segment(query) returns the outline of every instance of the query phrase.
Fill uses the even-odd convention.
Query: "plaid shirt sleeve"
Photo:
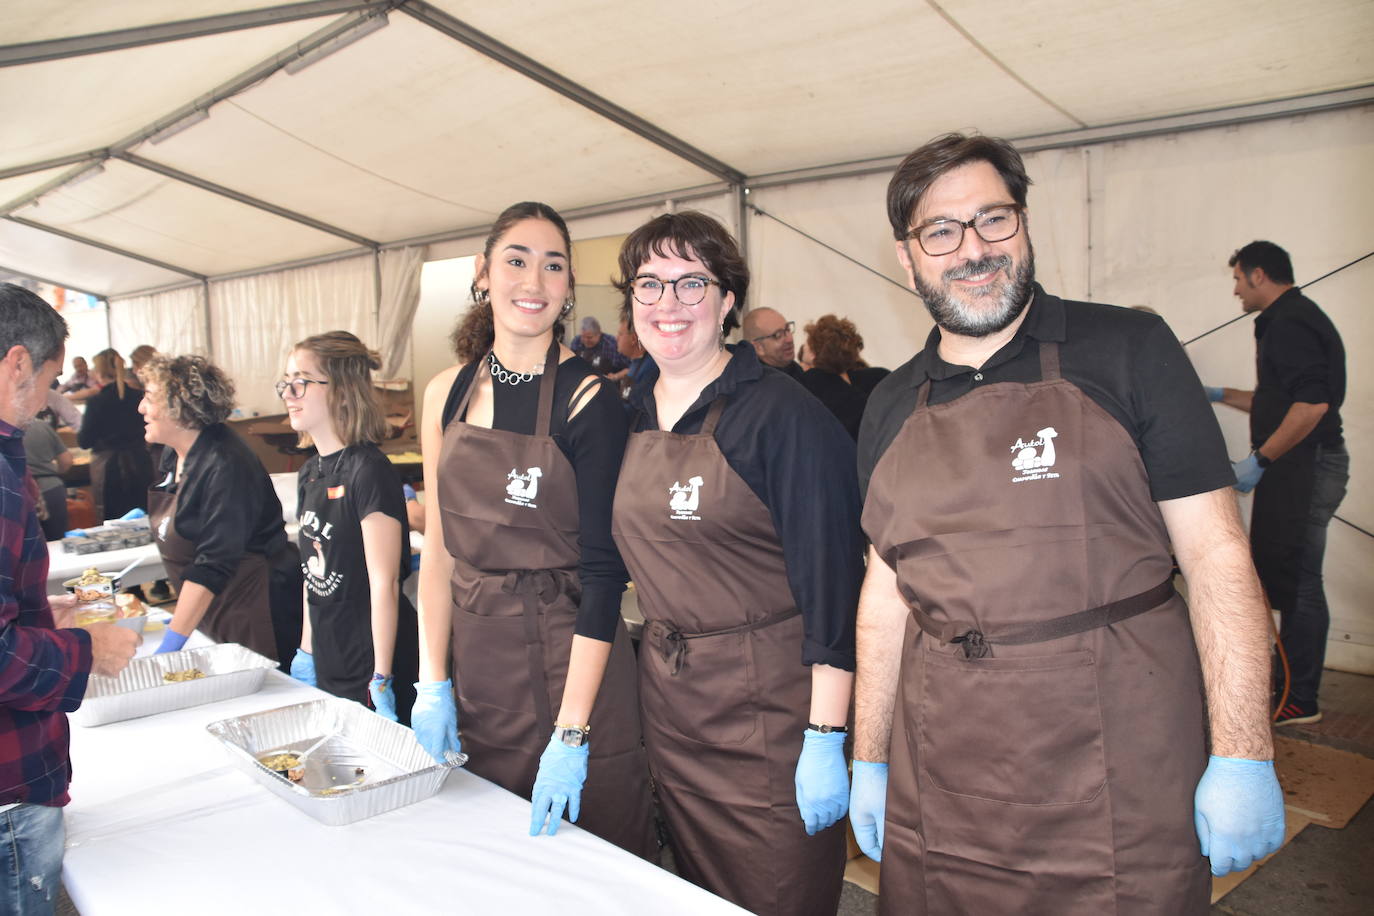
[[[56,630],[46,596],[47,546],[37,522],[33,499],[25,485],[22,439],[0,426],[0,802],[64,803],[70,769],[68,761],[68,726],[63,712],[75,710],[83,699],[92,659],[90,636],[82,630]]]

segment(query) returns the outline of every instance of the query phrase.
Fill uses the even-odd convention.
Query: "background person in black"
[[[471,307],[454,333],[454,349],[461,363],[436,376],[425,392],[423,438],[425,492],[432,501],[420,571],[421,679],[411,722],[420,741],[437,759],[459,749],[458,724],[472,771],[516,793],[532,795],[530,833],[555,832],[564,809],[585,828],[645,858],[656,859],[648,779],[641,747],[632,651],[619,611],[627,574],[610,536],[610,510],[626,434],[626,416],[615,387],[596,378],[590,366],[558,342],[572,302],[571,241],[562,217],[545,204],[526,202],[511,206],[499,216],[476,263]],[[463,719],[460,724],[448,672],[451,652]],[[541,403],[547,405],[548,428],[538,423]]]
[[[1330,621],[1322,574],[1327,528],[1347,489],[1349,466],[1340,413],[1346,389],[1345,351],[1339,333],[1324,312],[1293,285],[1293,271],[1288,252],[1270,241],[1255,241],[1236,251],[1229,260],[1243,312],[1260,312],[1255,322],[1258,376],[1255,391],[1209,387],[1209,398],[1250,413],[1252,454],[1234,464],[1240,492],[1255,490],[1250,536],[1255,563],[1271,604],[1281,612],[1281,640],[1291,671],[1290,694],[1276,718],[1277,726],[1320,721],[1318,695]]]
[[[861,356],[863,340],[852,321],[828,313],[806,325],[807,345],[813,365],[801,377],[802,384],[832,412],[856,441],[868,396],[889,370],[867,366]]]
[[[301,639],[301,585],[298,552],[286,537],[281,505],[265,469],[246,443],[224,424],[233,407],[234,386],[219,368],[198,356],[156,357],[144,368],[146,390],[140,409],[147,421],[147,441],[166,444],[157,482],[149,494],[154,536],[179,596],[159,652],[179,650],[197,626],[215,640],[237,642],[280,663],[283,671]]]
[[[410,573],[409,533],[400,476],[376,444],[386,436],[387,426],[372,384],[372,372],[380,367],[379,356],[348,331],[334,331],[304,339],[294,347],[278,390],[285,403],[289,423],[301,436],[301,446],[314,445],[316,452],[298,472],[298,517],[307,609],[300,646],[291,665],[291,676],[335,695],[371,705],[383,717],[409,725],[418,668],[418,641],[415,609],[401,593],[401,583]]]
[[[152,481],[153,469],[144,436],[144,422],[138,410],[144,394],[136,378],[125,370],[124,360],[116,350],[107,349],[95,354],[93,371],[104,387],[87,401],[85,416],[78,435],[78,446],[93,450],[90,468],[92,496],[98,520],[119,518],[133,508],[147,508],[147,491]]]

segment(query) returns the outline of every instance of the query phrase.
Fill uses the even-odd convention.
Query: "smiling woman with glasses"
[[[645,743],[679,874],[756,914],[835,913],[842,884],[847,775],[843,746],[854,658],[854,615],[863,562],[854,445],[834,418],[800,387],[763,364],[750,342],[727,346],[723,341],[746,297],[750,274],[736,242],[719,222],[691,211],[657,217],[628,236],[618,257],[625,316],[658,367],[649,369],[631,392],[632,426],[615,494],[613,533],[634,579],[645,626],[639,673]]]
[[[286,537],[281,505],[269,476],[251,449],[225,423],[234,405],[234,386],[223,371],[200,356],[155,357],[143,368],[145,391],[141,405],[148,441],[166,445],[156,483],[149,492],[150,522],[168,577],[178,590],[178,602],[158,652],[179,651],[196,628],[218,642],[235,642],[285,664],[299,644],[302,600],[299,553]]]

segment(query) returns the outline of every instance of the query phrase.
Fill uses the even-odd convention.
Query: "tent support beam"
[[[368,10],[384,10],[393,5],[385,0],[309,0],[246,11],[149,25],[67,38],[52,39],[0,46],[0,67],[22,65],[200,37],[318,17]]]
[[[729,183],[743,183],[746,177],[742,172],[534,60],[422,0],[402,0],[397,8],[421,22],[493,60],[544,86],[677,156]]]
[[[23,226],[55,235],[63,238],[158,267],[162,269],[181,274],[200,280],[205,280],[205,275],[196,272],[99,241],[14,215],[7,215],[2,218]]]
[[[365,247],[376,249],[379,243],[348,231],[215,183],[129,152],[118,152],[113,157],[138,167],[269,213],[274,215],[347,240]]]
[[[55,158],[39,162],[31,163],[0,170],[0,180],[21,176],[59,167],[101,160],[107,156],[107,150],[97,149]]]

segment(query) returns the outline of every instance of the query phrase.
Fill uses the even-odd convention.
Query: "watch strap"
[[[847,733],[847,726],[834,726],[821,724],[809,723],[807,728],[822,734],[835,733]]]

